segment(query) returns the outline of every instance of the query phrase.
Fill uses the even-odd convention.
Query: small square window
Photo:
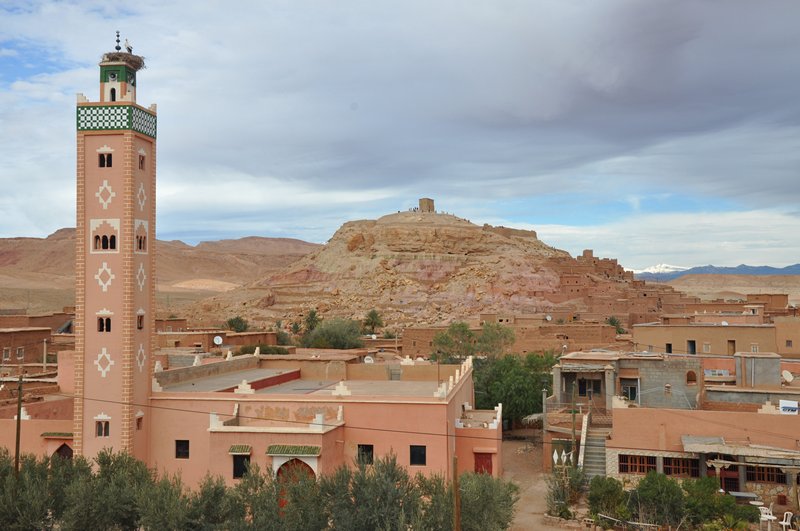
[[[785,346],[790,348],[793,347],[793,341],[791,339],[787,339],[785,342]]]
[[[703,352],[706,353],[710,353],[711,351],[711,344],[709,343],[704,343],[703,346]]]
[[[426,446],[422,445],[410,445],[410,466],[426,466]]]
[[[4,347],[3,350],[3,360],[10,360],[11,355],[10,354],[11,350],[10,347]]]
[[[24,359],[24,347],[17,347],[16,352],[16,356],[18,360]]]
[[[758,353],[759,351],[759,345],[754,343],[755,344],[751,344],[751,352],[754,353]]]
[[[233,455],[233,479],[239,479],[243,477],[249,467],[250,459],[250,455]]]
[[[189,440],[175,440],[175,459],[188,459],[190,455],[190,450],[189,452],[190,445]]]
[[[374,445],[370,444],[358,444],[357,457],[359,463],[363,463],[369,465],[373,464],[374,460]]]

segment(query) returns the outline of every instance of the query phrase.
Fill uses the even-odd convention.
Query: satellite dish
[[[374,359],[370,356],[366,356],[364,359],[364,363],[367,364],[372,364],[374,363]]]
[[[721,324],[721,326],[727,326],[730,324],[726,321],[722,321]]]
[[[792,383],[794,379],[794,376],[787,370],[783,370],[781,374],[783,378],[786,383]]]
[[[223,341],[222,337],[218,335],[213,338],[213,343],[217,346],[218,346],[222,345]]]
[[[545,316],[545,320],[549,322],[550,321],[552,321],[552,316],[548,314],[548,315]]]
[[[377,335],[376,334],[372,334],[371,337],[372,340],[376,340],[377,339]]]

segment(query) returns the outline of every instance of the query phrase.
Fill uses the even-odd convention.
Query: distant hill
[[[687,269],[676,271],[642,272],[635,275],[635,279],[657,282],[668,282],[687,275],[696,275],[700,274],[715,275],[747,275],[762,276],[785,275],[800,275],[800,264],[795,264],[781,268],[777,268],[769,266],[753,266],[742,264],[735,267],[720,267],[711,265],[699,266]]]
[[[161,299],[170,294],[167,300],[172,304],[181,303],[181,293],[196,292],[205,294],[229,290],[255,281],[281,270],[322,246],[290,238],[245,237],[240,239],[202,242],[195,246],[179,241],[158,241],[156,246],[157,296]],[[75,228],[63,228],[45,238],[0,238],[0,308],[26,308],[33,312],[60,310],[62,306],[74,304],[75,256]]]

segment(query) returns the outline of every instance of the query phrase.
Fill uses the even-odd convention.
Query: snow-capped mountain
[[[636,274],[647,273],[658,274],[679,272],[688,270],[689,268],[686,267],[667,264],[656,264],[658,265],[651,266],[641,270],[632,270]]]

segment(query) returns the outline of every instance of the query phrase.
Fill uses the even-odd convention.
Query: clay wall
[[[52,332],[50,328],[40,327],[34,328],[30,327],[28,328],[6,328],[0,329],[0,364],[5,365],[14,365],[22,363],[42,363],[45,346],[43,341],[50,340]]]

